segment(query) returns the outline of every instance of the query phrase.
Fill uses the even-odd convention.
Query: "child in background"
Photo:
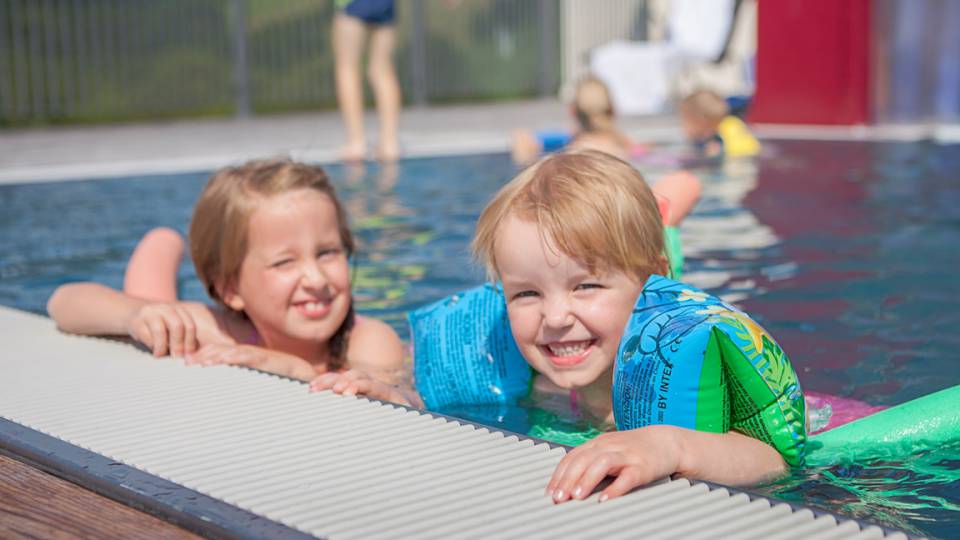
[[[584,151],[553,154],[527,169],[500,190],[480,216],[473,245],[475,255],[485,263],[492,278],[501,282],[512,334],[521,354],[537,374],[533,391],[549,394],[566,394],[575,390],[580,406],[599,419],[612,421],[614,363],[626,324],[650,275],[667,273],[663,251],[663,231],[654,196],[638,172],[627,163],[600,152]],[[735,485],[755,483],[780,475],[786,470],[785,462],[776,448],[739,432],[709,433],[667,425],[650,425],[636,429],[607,433],[571,451],[558,466],[546,489],[555,502],[586,498],[608,474],[617,478],[600,495],[601,501],[624,493],[632,488],[674,474]]]
[[[614,107],[607,86],[598,79],[589,77],[578,83],[570,110],[578,126],[573,135],[563,132],[535,132],[528,130],[518,130],[513,134],[512,155],[514,162],[520,165],[528,165],[544,153],[565,149],[591,149],[605,152],[625,161],[630,159],[637,145],[616,127]],[[676,171],[665,175],[652,185],[652,189],[658,195],[665,226],[677,226],[694,207],[701,194],[701,181],[688,171]]]
[[[359,366],[390,381],[402,366],[403,349],[397,334],[383,322],[355,315],[351,291],[349,258],[355,248],[346,215],[322,167],[284,160],[265,160],[222,169],[212,177],[197,201],[190,227],[190,252],[199,278],[217,304],[216,308],[202,303],[177,301],[175,281],[183,244],[177,232],[165,228],[150,232],[137,248],[128,267],[124,293],[96,283],[72,283],[59,287],[48,301],[47,310],[63,331],[91,335],[129,335],[159,356],[184,356],[188,363],[241,365],[307,381],[319,374]]]
[[[633,146],[628,137],[616,128],[613,104],[607,87],[601,80],[589,76],[580,82],[576,88],[573,102],[570,106],[570,112],[576,123],[576,130],[571,134],[564,132],[535,132],[528,130],[518,130],[513,134],[512,154],[515,164],[528,165],[544,153],[556,151],[565,148],[588,148],[606,152],[624,160],[629,159]]]
[[[738,118],[730,114],[730,109],[726,101],[714,92],[703,90],[699,90],[681,99],[678,107],[685,136],[690,140],[704,157],[746,157],[756,155],[760,149],[760,145],[747,126]]]

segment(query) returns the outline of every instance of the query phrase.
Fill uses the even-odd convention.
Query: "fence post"
[[[538,78],[539,93],[542,98],[552,96],[556,93],[557,70],[557,44],[558,21],[556,0],[539,0],[537,12],[540,23],[540,38],[539,42],[540,58]]]
[[[424,4],[423,0],[412,0],[411,55],[413,102],[418,106],[424,106],[428,103],[427,86],[427,78],[428,74],[426,52],[426,29]]]
[[[248,118],[251,114],[251,103],[247,54],[247,26],[246,21],[247,9],[247,0],[233,0],[232,19],[232,26],[234,70],[235,113],[237,118]]]

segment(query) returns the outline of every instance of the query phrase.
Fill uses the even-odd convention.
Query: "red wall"
[[[756,91],[751,107],[750,120],[754,122],[801,124],[862,124],[870,122],[869,86],[870,0],[760,0],[758,4],[758,38],[756,72]]]

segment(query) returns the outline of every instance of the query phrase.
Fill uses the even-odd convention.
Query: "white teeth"
[[[316,302],[310,301],[312,302],[307,302],[303,303],[303,310],[307,312],[315,312],[321,309],[324,305],[320,302]]]
[[[581,353],[592,343],[588,340],[586,341],[572,342],[561,344],[548,344],[547,347],[553,355],[560,357],[567,357],[576,355]]]

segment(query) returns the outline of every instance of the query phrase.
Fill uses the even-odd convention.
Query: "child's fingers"
[[[602,502],[608,499],[620,496],[639,486],[648,484],[656,479],[649,474],[649,470],[645,471],[643,468],[636,466],[629,466],[623,468],[619,473],[614,481],[601,492],[600,501]]]
[[[604,454],[608,458],[595,461],[589,465],[571,490],[571,497],[575,499],[583,499],[589,496],[597,486],[603,480],[609,475],[614,474],[622,465],[618,464],[617,456],[608,454]]]
[[[224,356],[228,348],[218,344],[209,344],[199,348],[196,352],[187,355],[187,363],[201,365],[213,365],[223,363]]]
[[[358,395],[366,395],[370,393],[372,385],[369,380],[363,379],[358,379],[351,382],[346,388],[342,394],[355,396]]]
[[[185,355],[186,364],[197,365],[201,365],[207,363],[215,348],[212,344],[202,347],[197,350],[186,355]]]
[[[565,477],[566,470],[574,458],[571,451],[566,454],[561,460],[548,482],[546,490],[546,494],[552,498],[554,492],[560,484],[560,480]]]
[[[152,342],[152,353],[158,357],[166,355],[168,350],[168,336],[165,322],[160,318],[156,318],[146,321]]]
[[[340,373],[338,379],[330,389],[336,393],[341,394],[357,380],[357,372],[353,370],[348,370],[348,371]]]
[[[148,324],[145,321],[138,319],[131,324],[130,333],[131,337],[140,342],[152,352],[153,346],[152,334]]]
[[[171,356],[179,357],[183,355],[184,346],[183,348],[185,329],[185,324],[178,316],[177,310],[173,308],[171,313],[166,315],[165,319],[169,341],[169,349]]]
[[[198,363],[205,365],[231,364],[238,365],[249,365],[252,361],[249,355],[245,355],[239,347],[227,346],[216,344],[211,344],[200,348],[199,355],[193,355],[199,359]]]
[[[338,394],[342,394],[344,391],[352,382],[350,379],[345,376],[341,376],[340,378],[331,388],[332,391]]]
[[[180,306],[176,308],[180,316],[180,318],[184,324],[183,347],[182,354],[189,354],[193,352],[198,348],[197,333],[197,326],[195,320],[188,310]]]
[[[586,469],[592,463],[594,454],[593,452],[582,452],[576,454],[572,453],[568,456],[570,459],[561,476],[557,477],[555,487],[552,491],[551,497],[555,503],[561,503],[570,499],[572,493],[578,484]],[[601,454],[600,459],[605,459]]]
[[[310,382],[310,390],[314,392],[331,389],[336,382],[341,378],[341,374],[336,372],[330,372],[319,375]]]

